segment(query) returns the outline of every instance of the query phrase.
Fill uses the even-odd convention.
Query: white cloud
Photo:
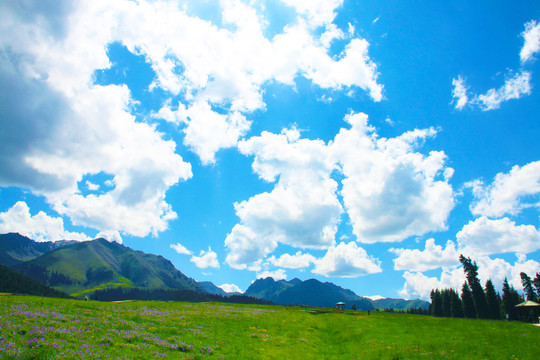
[[[25,95],[26,104],[7,98],[8,103],[0,105],[7,113],[15,116],[2,116],[2,126],[10,129],[10,137],[19,138],[20,145],[0,138],[1,153],[10,153],[11,159],[1,158],[4,169],[19,168],[13,172],[6,171],[0,180],[2,185],[28,186],[35,193],[43,195],[58,213],[69,218],[73,224],[87,226],[107,233],[120,232],[141,236],[165,230],[169,220],[177,216],[164,199],[166,190],[179,181],[191,177],[191,168],[175,151],[175,144],[171,141],[165,141],[153,126],[136,121],[129,111],[132,104],[128,87],[115,85],[103,86],[92,85],[94,70],[110,67],[106,51],[108,44],[115,40],[111,28],[114,11],[102,2],[72,4],[56,18],[60,32],[33,22],[26,16],[40,10],[35,4],[27,3],[20,8],[4,8],[11,19],[9,28],[3,28],[2,49],[9,48],[14,57],[22,60],[14,62],[11,58],[2,57],[2,83],[15,85],[13,96]],[[101,195],[81,195],[78,182],[85,176],[104,172],[113,178],[115,188]],[[46,23],[55,13],[54,9],[42,19]],[[128,3],[116,2],[120,7]],[[22,8],[24,13],[15,15]]]
[[[332,42],[337,39],[343,39],[345,36],[344,32],[340,29],[334,24],[328,24],[327,23],[325,32],[322,33],[320,37],[320,42],[323,46],[325,48],[329,48]]]
[[[28,205],[24,201],[19,201],[6,211],[0,214],[0,233],[17,232],[34,240],[39,241],[74,240],[82,241],[92,239],[83,233],[69,232],[64,229],[64,223],[62,217],[51,217],[41,211],[35,215],[31,215]]]
[[[245,115],[264,108],[263,87],[269,80],[293,85],[295,76],[307,77],[323,88],[358,87],[367,90],[375,101],[381,100],[382,86],[377,83],[376,67],[367,54],[368,42],[357,38],[350,40],[344,53],[335,61],[323,45],[342,34],[332,23],[336,9],[343,1],[289,2],[304,19],[288,25],[271,40],[265,38],[261,29],[264,20],[253,7],[238,1],[221,1],[223,27],[189,15],[174,1],[98,1],[56,4],[46,9],[34,2],[13,5],[2,3],[0,31],[5,35],[1,38],[0,80],[11,91],[0,99],[0,125],[5,131],[0,134],[0,165],[4,170],[0,176],[1,186],[22,186],[44,196],[57,212],[70,218],[73,224],[91,227],[104,232],[116,231],[136,236],[157,235],[177,216],[164,197],[170,186],[192,177],[191,167],[177,154],[173,140],[165,140],[153,124],[138,121],[132,114],[133,101],[126,85],[93,86],[95,70],[108,69],[111,65],[106,48],[113,42],[122,43],[133,54],[143,56],[156,75],[150,90],[159,89],[173,97],[179,95],[186,109],[185,120],[177,123],[184,125],[185,143],[199,155],[204,163],[213,163],[216,150],[234,146],[251,126]],[[110,174],[115,186],[108,192],[83,196],[77,186],[85,176],[98,173]],[[324,24],[329,29],[322,42],[313,28],[314,24]],[[174,120],[174,110],[164,108],[161,115]],[[202,132],[200,128],[210,125],[219,130]]]
[[[330,247],[324,257],[315,261],[315,266],[313,273],[322,275],[328,277],[354,277],[381,272],[380,261],[368,255],[366,251],[362,248],[357,246],[355,242],[346,243],[342,242],[336,246]]]
[[[284,254],[279,257],[276,260],[275,256],[270,257],[267,261],[273,265],[279,267],[291,269],[297,269],[309,267],[311,263],[315,263],[316,259],[315,257],[309,254],[304,254],[300,251],[296,252],[298,253],[292,255],[288,254]]]
[[[221,149],[228,148],[236,146],[238,139],[244,135],[249,130],[251,123],[241,113],[233,112],[223,115],[213,111],[207,102],[197,102],[189,107],[185,112],[187,126],[184,130],[185,137],[184,144],[191,148],[200,158],[203,164],[210,164],[215,162],[215,153]]]
[[[331,176],[336,169],[344,174],[342,197],[358,240],[367,243],[399,241],[413,235],[421,235],[427,232],[445,229],[447,216],[454,205],[453,192],[448,182],[454,169],[444,167],[445,153],[433,151],[427,156],[413,151],[424,139],[437,133],[433,129],[415,130],[392,139],[378,138],[367,122],[367,115],[350,113],[345,119],[353,126],[350,130],[342,129],[333,142],[328,145],[319,140],[300,139],[300,132],[296,129],[284,129],[280,135],[263,132],[260,136],[239,142],[238,148],[244,155],[254,155],[253,170],[262,179],[269,182],[278,180],[272,191],[256,195],[245,201],[235,204],[236,213],[240,220],[227,237],[225,244],[228,249],[227,263],[236,268],[244,268],[260,260],[275,250],[279,243],[299,248],[311,248],[328,249],[335,244],[335,234],[343,211],[337,195],[338,184]],[[303,264],[308,261],[307,257],[302,257]]]
[[[466,81],[463,77],[459,76],[457,78],[453,79],[452,84],[454,87],[452,94],[452,96],[455,100],[455,109],[462,110],[466,106],[469,101],[467,94],[468,86],[466,85]]]
[[[210,267],[215,268],[219,268],[220,266],[217,258],[217,254],[211,250],[210,246],[208,250],[209,251],[205,251],[201,250],[199,256],[192,256],[190,260],[192,262],[199,268],[204,269]]]
[[[380,300],[385,298],[384,297],[379,295],[376,295],[372,296],[365,296],[365,297],[370,299],[374,301],[376,300]]]
[[[185,93],[188,109],[194,106],[193,113],[202,104],[211,105],[222,109],[220,118],[215,114],[210,117],[223,131],[207,132],[195,131],[206,117],[198,117],[194,114],[186,122],[186,143],[201,156],[204,163],[211,163],[217,150],[231,146],[249,129],[250,123],[240,117],[265,107],[263,100],[263,85],[269,81],[275,81],[293,85],[295,76],[304,76],[323,88],[359,87],[369,92],[374,101],[382,100],[382,86],[377,83],[377,72],[375,63],[368,57],[368,42],[357,38],[351,39],[344,53],[337,61],[328,54],[328,47],[332,40],[345,37],[343,31],[332,23],[334,9],[341,4],[341,0],[333,4],[327,1],[313,2],[292,1],[288,3],[309,21],[302,20],[284,27],[283,31],[270,40],[264,37],[262,29],[265,21],[252,7],[239,1],[222,1],[222,19],[228,28],[218,28],[214,24],[189,17],[171,5],[152,8],[148,5],[131,6],[127,16],[131,19],[127,24],[138,23],[138,30],[122,29],[122,40],[130,48],[145,54],[155,70],[157,77],[155,84],[176,94]],[[312,19],[327,29],[318,37],[311,27]],[[167,107],[158,113],[165,118],[171,119],[171,112]]]
[[[522,50],[521,48],[520,56],[522,63],[532,60],[535,54],[540,51],[540,24],[537,24],[535,20],[531,20],[531,21],[525,24],[525,30],[522,34],[524,40],[524,44]]]
[[[540,193],[540,161],[535,161],[528,164],[522,167],[514,166],[508,174],[502,173],[498,173],[495,177],[494,182],[485,188],[481,182],[477,181],[470,183],[469,187],[472,187],[475,198],[475,202],[471,205],[471,211],[476,215],[496,216],[497,217],[506,214],[516,215],[520,213],[523,208],[533,206],[540,207],[540,203],[538,197]]]
[[[466,224],[463,228],[456,236],[460,251],[477,256],[482,255],[488,255],[502,253],[516,252],[526,254],[540,249],[540,231],[532,225],[516,225],[515,222],[507,218],[492,220],[483,216]]]
[[[245,264],[252,263],[261,259],[274,250],[279,243],[301,248],[325,248],[333,244],[342,209],[336,194],[337,183],[330,178],[334,165],[328,155],[326,146],[322,141],[301,139],[298,129],[285,130],[279,135],[263,132],[261,136],[239,142],[239,151],[246,155],[254,155],[253,171],[266,181],[278,181],[272,191],[256,195],[245,201],[235,204],[236,214],[241,220],[227,237],[225,244],[229,251],[226,261],[233,267],[241,267]]]
[[[182,244],[178,243],[176,244],[171,244],[171,246],[170,247],[175,250],[178,254],[192,255],[193,253],[183,246]]]
[[[99,232],[96,236],[96,238],[103,238],[111,242],[116,242],[121,244],[123,240],[119,232],[117,231],[106,231],[104,232]]]
[[[399,291],[399,295],[407,299],[420,298],[426,300],[428,300],[430,296],[430,292],[435,289],[452,288],[460,291],[465,280],[465,276],[461,268],[456,268],[451,270],[447,269],[444,269],[440,278],[434,277],[429,277],[420,272],[413,272],[405,271],[403,278],[405,279],[405,283],[403,289]]]
[[[435,244],[435,240],[432,238],[426,241],[424,250],[414,249],[391,249],[389,251],[399,256],[394,260],[394,270],[405,270],[417,272],[421,272],[438,268],[456,266],[459,262],[459,254],[456,250],[454,242],[448,241],[445,248]]]
[[[511,100],[520,98],[525,95],[530,95],[532,91],[531,80],[532,75],[529,71],[522,71],[513,75],[512,71],[507,72],[505,83],[498,89],[493,88],[489,90],[484,94],[471,94],[470,98],[466,93],[469,89],[465,83],[465,80],[460,76],[454,79],[452,83],[454,87],[452,95],[456,103],[455,109],[462,110],[467,104],[477,106],[485,111],[499,109],[502,103]],[[540,50],[540,25],[536,25],[536,21],[533,20],[525,24],[525,31],[521,34],[524,38],[525,42],[520,54],[521,62],[525,63],[533,58],[534,54]]]
[[[243,293],[243,292],[237,285],[233,284],[223,284],[219,286],[217,286],[226,292],[229,293]]]
[[[275,271],[264,271],[256,274],[257,279],[264,279],[270,277],[277,281],[280,280],[285,280],[287,276],[285,270],[281,269],[279,269]]]
[[[499,108],[501,103],[514,99],[518,99],[524,95],[529,95],[531,92],[531,72],[524,71],[506,80],[503,86],[498,89],[490,89],[487,93],[476,96],[472,101],[480,106],[485,111],[497,109]]]
[[[454,206],[453,192],[448,180],[452,172],[444,165],[446,156],[443,152],[433,151],[427,156],[413,151],[423,140],[436,134],[435,129],[415,130],[404,134],[396,138],[378,138],[372,127],[368,125],[368,116],[362,113],[351,113],[344,119],[351,125],[351,129],[341,129],[330,148],[344,175],[342,194],[346,210],[351,219],[354,233],[360,242],[369,243],[400,241],[408,237],[445,229],[447,217]]]
[[[98,191],[100,187],[98,184],[95,184],[89,181],[86,181],[86,185],[88,189],[88,190],[93,191]]]
[[[294,7],[299,14],[305,16],[310,25],[315,27],[330,23],[333,21],[336,14],[335,10],[343,4],[343,0],[281,0],[285,3],[290,6]]]

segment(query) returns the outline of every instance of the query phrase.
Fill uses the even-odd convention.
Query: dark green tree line
[[[429,307],[429,314],[434,316],[443,317],[458,317],[488,319],[504,319],[507,315],[510,320],[517,320],[517,312],[515,306],[524,301],[524,298],[508,282],[506,278],[503,283],[502,295],[497,292],[491,279],[487,280],[483,288],[478,277],[478,265],[469,258],[460,255],[459,259],[462,265],[467,279],[462,286],[460,295],[455,289],[435,289],[431,291],[431,303]],[[540,273],[535,274],[535,278],[531,279],[526,273],[520,273],[526,299],[538,302],[540,298]]]

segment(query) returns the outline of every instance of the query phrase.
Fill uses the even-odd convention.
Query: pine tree
[[[463,309],[462,302],[460,298],[458,292],[453,289],[451,289],[451,295],[450,293],[451,298],[450,302],[451,310],[451,316],[455,318],[461,318],[464,316],[463,313]]]
[[[469,318],[476,318],[476,314],[473,297],[470,289],[467,283],[468,282],[464,282],[462,289],[461,299],[463,307],[463,311],[464,317]]]
[[[444,289],[441,291],[442,305],[442,316],[445,317],[450,317],[452,316],[451,309],[451,289]]]
[[[509,285],[508,281],[506,277],[503,283],[502,306],[504,313],[508,315],[510,320],[517,320],[517,312],[515,306],[524,300],[519,294],[514,288],[514,287]]]
[[[478,318],[485,319],[489,318],[489,313],[485,295],[484,291],[478,278],[478,267],[475,261],[474,264],[470,258],[466,258],[461,254],[459,259],[463,266],[472,295],[474,303],[476,314]]]
[[[534,289],[533,290],[532,281],[531,279],[526,273],[522,272],[520,274],[522,283],[527,300],[538,302],[537,296]]]
[[[485,287],[486,300],[488,307],[488,313],[490,319],[500,319],[501,314],[500,307],[500,299],[498,294],[495,290],[494,286],[491,280],[487,280]]]
[[[442,299],[441,292],[437,289],[431,291],[431,296],[430,314],[434,316],[439,317],[443,316],[442,305]]]
[[[533,280],[533,284],[536,290],[538,297],[540,297],[540,273],[536,273],[535,279]]]

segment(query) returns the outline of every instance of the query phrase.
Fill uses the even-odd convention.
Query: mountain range
[[[103,239],[81,242],[63,240],[54,242],[37,242],[18,234],[0,234],[0,265],[5,265],[20,274],[24,275],[56,290],[78,297],[109,289],[121,288],[130,289],[151,289],[188,290],[194,292],[224,296],[231,296],[211,282],[198,282],[186,276],[164,257],[134,250],[121,244]],[[373,300],[359,296],[350,290],[342,288],[330,282],[323,282],[313,279],[303,281],[296,278],[289,281],[268,278],[255,280],[243,295],[285,305],[291,304],[327,307],[334,307],[337,302],[344,302],[349,309],[354,304],[357,309],[362,310],[391,307],[395,309],[405,309],[413,307],[426,307],[430,303],[420,300],[410,301],[399,299],[387,299]]]
[[[273,302],[277,304],[288,305],[288,304],[305,305],[320,307],[335,307],[338,302],[345,302],[346,308],[351,308],[354,304],[357,310],[373,310],[376,308],[370,299],[361,297],[350,290],[342,288],[332,283],[328,282],[323,283],[315,279],[311,279],[304,281],[296,278],[290,281],[281,280],[277,281],[270,277],[263,279],[258,279],[243,294],[257,298],[262,298]]]

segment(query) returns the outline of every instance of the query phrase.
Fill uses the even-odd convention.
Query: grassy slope
[[[437,318],[422,316],[372,312],[370,316],[363,312],[353,315],[349,312],[338,313],[272,306],[252,306],[210,303],[201,304],[152,302],[102,303],[32,297],[0,296],[0,318],[8,319],[0,329],[0,352],[6,358],[46,358],[64,353],[60,358],[99,357],[120,357],[145,359],[157,357],[203,359],[207,358],[228,359],[495,359],[540,359],[540,328],[528,324],[498,321],[464,320]]]
[[[30,275],[29,266],[37,266],[64,275],[74,281],[72,284],[49,284],[57,289],[77,296],[90,291],[107,287],[126,286],[134,286],[154,288],[171,288],[196,290],[198,288],[194,281],[188,278],[176,269],[169,261],[162,257],[133,250],[115,243],[110,243],[102,239],[79,243],[56,250],[46,254],[27,263],[18,265],[19,270]],[[97,275],[89,277],[92,273]]]

